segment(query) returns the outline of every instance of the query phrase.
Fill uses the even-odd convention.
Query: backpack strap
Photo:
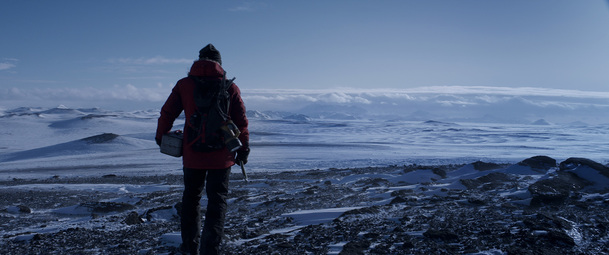
[[[221,88],[218,94],[217,107],[219,114],[225,122],[228,118],[229,120],[230,99],[230,95],[228,92],[228,90],[233,83],[236,78],[234,76],[233,78],[228,80],[226,79],[226,75],[224,75],[222,79],[221,86]],[[220,96],[226,100],[221,100]]]

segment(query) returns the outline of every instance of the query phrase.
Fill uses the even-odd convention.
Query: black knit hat
[[[220,52],[211,44],[209,44],[203,48],[199,51],[199,59],[207,59],[218,62],[221,66],[222,64]]]

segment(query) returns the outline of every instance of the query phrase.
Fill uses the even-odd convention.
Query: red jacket
[[[193,94],[195,86],[195,82],[191,79],[187,77],[178,81],[162,108],[158,123],[156,134],[156,139],[160,140],[162,135],[170,131],[176,118],[184,111],[186,117],[185,126],[189,125],[189,117],[195,112],[196,108]],[[235,164],[235,154],[230,152],[225,148],[217,151],[209,152],[202,152],[194,151],[184,143],[183,152],[183,164],[185,168],[206,169],[222,169],[227,168]],[[246,115],[246,110],[240,94],[239,88],[234,83],[229,87],[230,101],[229,112],[230,118],[237,126],[241,133],[239,139],[243,145],[240,150],[244,150],[249,149],[249,140],[248,121]],[[220,80],[224,75],[224,71],[218,63],[206,60],[199,60],[194,63],[190,70],[189,75],[197,76],[216,77]],[[183,137],[188,137],[187,132]],[[184,132],[189,130],[185,128]]]

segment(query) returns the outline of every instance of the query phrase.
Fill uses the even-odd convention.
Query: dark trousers
[[[218,254],[221,241],[224,229],[225,216],[227,209],[227,202],[230,168],[208,170],[184,168],[184,191],[182,201],[181,234],[183,243],[182,248],[183,251],[192,254],[211,254]],[[200,202],[204,187],[206,192],[208,200],[203,229],[201,234],[201,217]]]

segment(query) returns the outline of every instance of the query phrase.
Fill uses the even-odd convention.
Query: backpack
[[[189,117],[190,123],[186,128],[189,129],[186,139],[187,145],[192,147],[193,150],[207,152],[219,150],[225,147],[225,138],[222,132],[222,127],[226,125],[229,121],[229,115],[230,95],[227,89],[233,84],[234,78],[227,80],[225,76],[220,79],[213,77],[201,77],[188,75],[195,82],[194,97],[194,101],[196,105],[196,111]]]

